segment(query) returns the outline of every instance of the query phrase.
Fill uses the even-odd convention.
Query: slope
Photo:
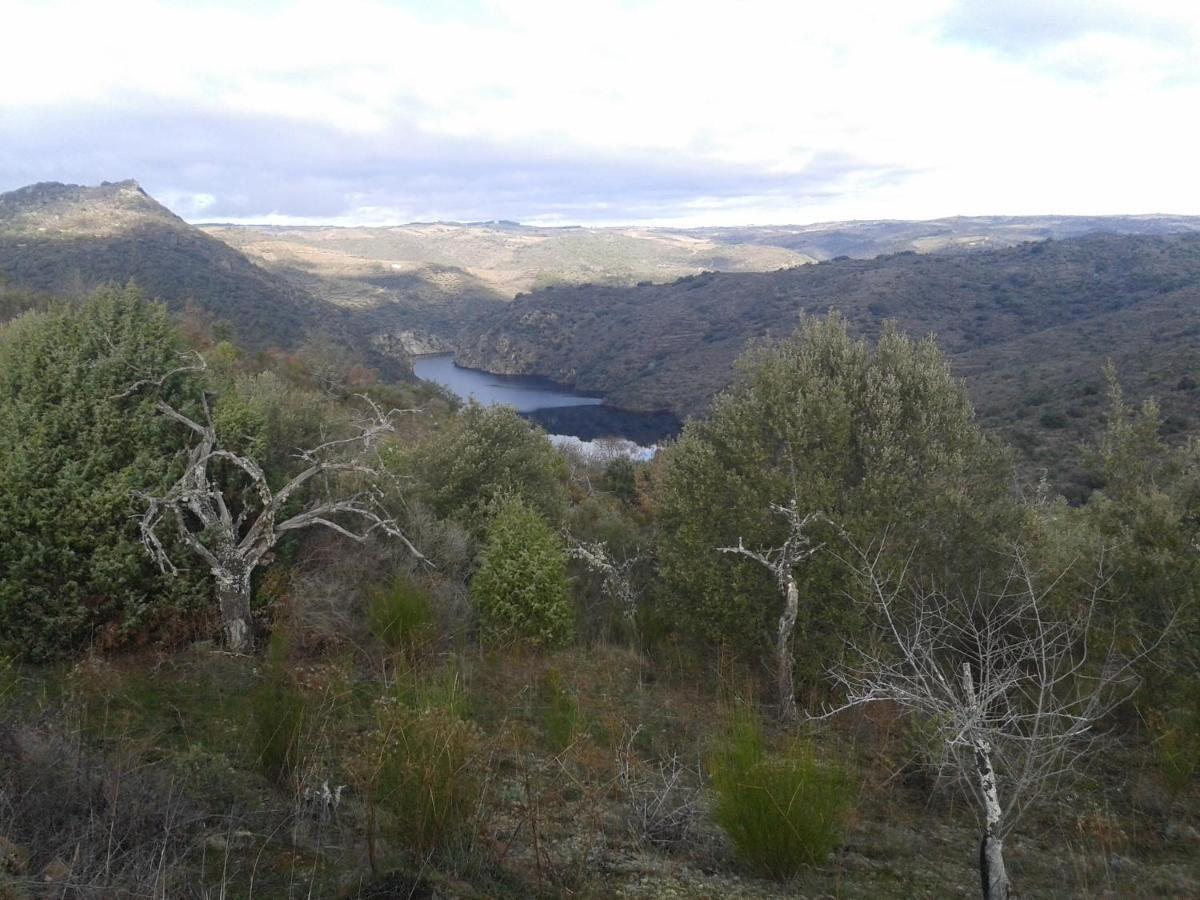
[[[250,261],[242,254],[184,222],[147,195],[133,180],[90,187],[52,183],[36,184],[0,195],[0,273],[11,286],[66,296],[78,295],[101,283],[134,281],[147,295],[159,298],[178,311],[190,302],[232,325],[243,342],[252,347],[294,346],[311,330],[345,331],[344,317],[316,298]]]
[[[984,421],[1014,431],[1029,461],[1057,467],[1070,442],[1093,426],[1099,415],[1098,374],[1106,356],[1116,357],[1134,396],[1160,395],[1174,430],[1188,430],[1200,413],[1200,392],[1188,387],[1200,366],[1200,234],[1159,237],[1097,235],[1069,240],[1036,242],[1003,249],[921,255],[910,252],[867,260],[842,259],[770,273],[699,275],[664,285],[623,289],[589,286],[550,289],[525,296],[459,335],[458,362],[497,373],[540,375],[603,394],[611,403],[636,409],[668,409],[688,416],[702,412],[713,395],[730,382],[733,360],[752,339],[789,333],[800,315],[839,309],[859,332],[875,336],[887,318],[911,334],[935,333],[954,366],[968,381]]]

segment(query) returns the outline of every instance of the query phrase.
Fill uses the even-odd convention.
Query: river
[[[456,366],[451,353],[415,357],[413,365],[417,377],[443,386],[464,401],[472,398],[485,405],[505,404],[515,407],[520,414],[544,428],[556,444],[573,446],[590,455],[611,455],[615,452],[637,458],[650,458],[659,442],[677,434],[680,426],[678,419],[669,413],[638,413],[606,405],[600,398],[585,395],[542,378],[499,375]]]

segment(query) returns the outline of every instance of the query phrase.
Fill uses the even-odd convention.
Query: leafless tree
[[[920,718],[936,737],[940,752],[939,773],[962,786],[979,811],[983,831],[979,862],[985,900],[1007,900],[1011,885],[1004,865],[1003,840],[1032,802],[1061,783],[1104,735],[1099,721],[1138,687],[1133,665],[1153,648],[1143,644],[1132,654],[1119,654],[1111,642],[1098,654],[1094,615],[1109,580],[1101,556],[1095,576],[1071,609],[1057,616],[1047,600],[1063,576],[1045,583],[1020,550],[1013,551],[1011,572],[997,591],[953,595],[922,586],[904,568],[892,578],[886,571],[882,544],[864,551],[856,546],[847,561],[866,592],[880,624],[876,641],[850,645],[852,663],[833,669],[832,678],[845,692],[844,703],[814,719],[872,702],[887,701]]]
[[[824,545],[814,545],[807,534],[814,522],[826,520],[821,512],[812,512],[801,516],[794,500],[787,506],[772,503],[771,510],[784,518],[789,528],[788,536],[782,545],[758,551],[747,549],[740,538],[737,546],[718,548],[720,552],[741,555],[760,563],[775,577],[784,605],[777,627],[776,644],[777,691],[779,699],[781,719],[792,723],[799,718],[795,698],[791,640],[799,610],[799,594],[795,576],[795,567],[812,556]]]
[[[634,579],[634,570],[644,557],[638,549],[631,555],[617,557],[608,548],[606,542],[584,542],[573,539],[568,534],[568,553],[571,558],[582,561],[587,568],[601,577],[601,590],[620,610],[630,627],[636,630],[640,591]]]
[[[161,569],[173,575],[177,570],[160,537],[165,521],[170,520],[181,543],[202,559],[214,577],[226,644],[231,651],[248,652],[254,648],[250,624],[251,576],[284,534],[312,526],[323,526],[362,544],[377,532],[400,540],[420,559],[425,559],[402,533],[394,517],[384,508],[377,483],[383,472],[369,461],[368,453],[382,437],[393,433],[398,409],[387,412],[363,395],[369,414],[353,425],[351,435],[296,452],[303,469],[277,490],[272,489],[261,466],[251,458],[223,448],[213,423],[208,396],[201,394],[202,421],[191,418],[160,399],[157,403],[158,412],[189,429],[197,439],[188,452],[183,476],[162,496],[138,495],[148,506],[140,522],[143,543]],[[301,511],[281,519],[290,500],[317,486],[316,497]],[[234,496],[236,472],[249,481],[249,487]]]

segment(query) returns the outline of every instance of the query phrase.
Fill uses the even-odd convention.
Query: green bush
[[[432,625],[432,612],[428,596],[424,590],[408,576],[400,575],[385,586],[377,588],[369,593],[367,601],[367,622],[372,634],[394,651],[413,652],[428,635]]]
[[[497,501],[495,514],[489,525],[479,568],[472,579],[470,587],[478,609],[484,641],[499,643],[522,640],[541,646],[562,646],[570,640],[574,629],[574,618],[567,591],[566,556],[562,541],[540,514],[514,494]]]
[[[1193,701],[1191,706],[1174,710],[1157,721],[1154,747],[1156,764],[1165,785],[1172,798],[1180,797],[1200,774],[1200,701]]]
[[[767,752],[759,721],[751,714],[743,710],[734,717],[716,751],[709,760],[709,771],[716,800],[714,819],[727,834],[739,857],[759,874],[782,880],[796,875],[804,866],[821,864],[841,840],[852,799],[853,785],[844,770],[819,760],[811,747],[797,740],[775,755]]]

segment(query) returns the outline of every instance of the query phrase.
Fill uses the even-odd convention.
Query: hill
[[[1013,217],[999,216],[951,217],[924,221],[876,220],[825,223],[797,226],[717,228],[696,229],[689,233],[718,242],[768,245],[788,249],[820,261],[843,256],[866,258],[909,251],[925,253],[948,250],[1000,248],[1036,240],[1073,238],[1093,234],[1157,235],[1200,232],[1200,217],[1186,216],[1145,215],[1141,216],[1045,216]]]
[[[1067,448],[1090,433],[1100,414],[1100,370],[1106,357],[1113,357],[1132,397],[1159,396],[1171,431],[1190,430],[1200,414],[1200,349],[1200,234],[1156,237],[1097,235],[1069,240],[1034,242],[1001,249],[920,254],[909,252],[869,260],[841,259],[769,273],[698,275],[668,284],[627,289],[597,286],[546,289],[523,297],[460,334],[457,359],[461,364],[505,374],[536,374],[602,394],[610,403],[635,409],[667,409],[683,415],[698,415],[731,378],[733,361],[752,339],[789,333],[802,313],[819,315],[836,308],[862,333],[875,336],[887,318],[912,334],[935,333],[956,370],[966,378],[984,422],[1005,429],[1032,465],[1048,467],[1062,479]]]
[[[0,195],[0,274],[11,287],[68,296],[80,295],[100,283],[135,281],[145,293],[180,311],[189,301],[233,326],[242,341],[251,347],[294,346],[311,330],[345,331],[344,317],[307,292],[264,269],[234,249],[191,226],[147,195],[134,180],[89,187],[54,183],[40,183]]]

